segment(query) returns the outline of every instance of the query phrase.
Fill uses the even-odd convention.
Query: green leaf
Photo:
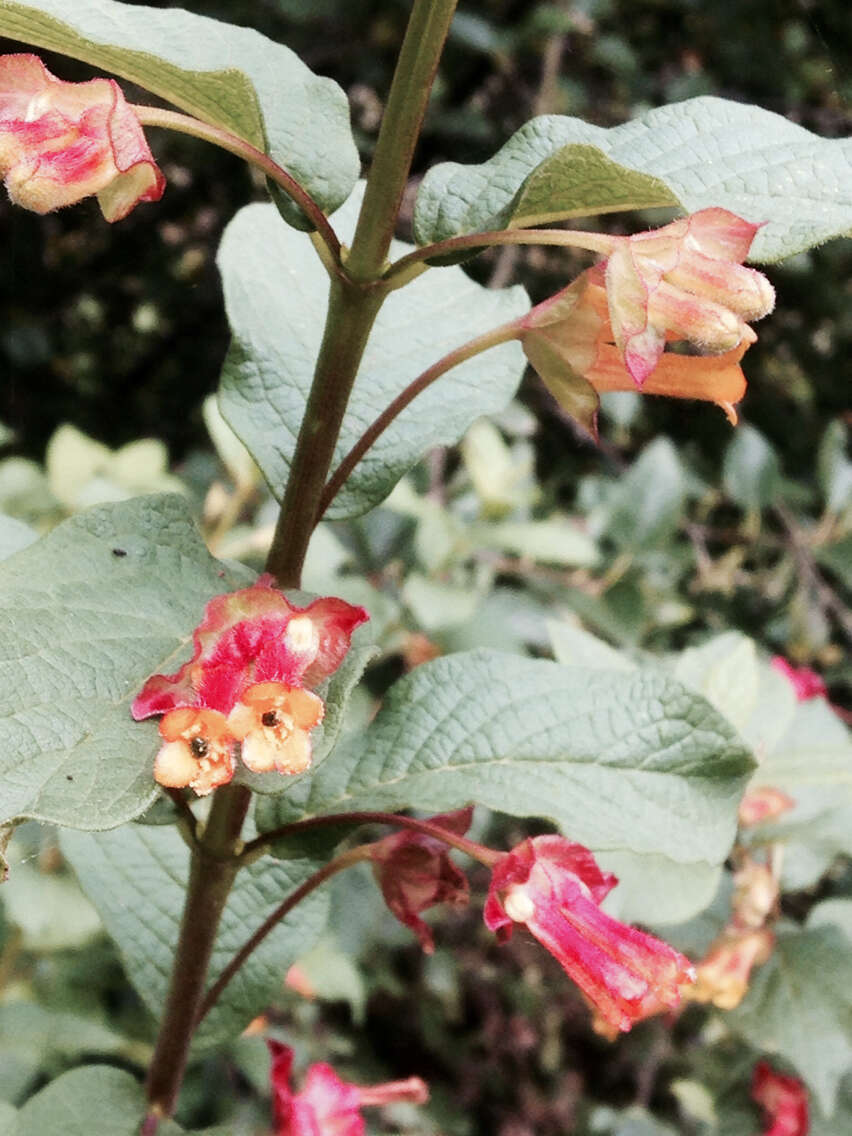
[[[7,918],[20,929],[22,949],[39,953],[80,948],[101,932],[101,923],[98,915],[70,873],[41,872],[31,856],[24,860],[19,841],[13,840],[8,853],[10,876],[3,889],[2,896]]]
[[[627,654],[619,651],[584,629],[578,624],[565,621],[548,620],[547,629],[551,639],[554,656],[559,663],[597,669],[620,670],[635,670],[635,664]]]
[[[755,223],[767,222],[755,238],[751,259],[760,262],[776,261],[852,230],[852,139],[824,139],[770,111],[713,97],[701,97],[657,108],[622,126],[606,129],[567,116],[543,116],[526,123],[493,158],[481,165],[441,164],[429,171],[420,186],[415,209],[415,234],[419,243],[426,244],[459,235],[627,208],[680,205],[687,213],[711,206],[723,207]]]
[[[0,560],[5,559],[12,554],[21,550],[34,542],[38,538],[38,534],[29,526],[21,521],[4,514],[0,514]]]
[[[174,958],[184,900],[189,858],[188,850],[175,828],[128,825],[107,833],[62,832],[62,848],[86,892],[99,911],[106,930],[119,947],[128,977],[156,1018],[161,1014]],[[266,1006],[280,988],[289,965],[312,946],[325,925],[328,898],[320,891],[310,896],[264,940],[231,982],[196,1034],[199,1045],[208,1046],[235,1036]],[[304,860],[282,863],[265,859],[241,871],[224,910],[211,961],[210,983],[275,907],[316,870],[317,864]]]
[[[17,1118],[17,1110],[10,1104],[4,1101],[0,1100],[0,1136],[16,1136]]]
[[[143,1087],[130,1073],[113,1066],[83,1066],[63,1074],[26,1102],[18,1115],[16,1136],[49,1136],[60,1133],[64,1136],[138,1136],[139,1128],[146,1111]],[[173,1126],[172,1133],[181,1131]]]
[[[725,452],[723,463],[723,485],[729,496],[744,509],[759,510],[772,504],[776,498],[780,477],[780,470],[777,455],[761,433],[749,425],[742,425],[735,432]]]
[[[831,512],[840,512],[852,505],[852,463],[847,456],[850,432],[843,420],[837,418],[828,425],[821,441],[817,457],[817,474],[827,510]]]
[[[81,1054],[129,1054],[132,1045],[124,1038],[99,1022],[78,1014],[52,1011],[35,1003],[14,1001],[0,1006],[0,1053],[4,1061],[10,1056],[30,1056],[36,1063],[43,1062],[46,1054],[75,1057]]]
[[[609,504],[610,515],[605,532],[622,547],[640,549],[659,546],[669,541],[678,528],[683,511],[687,488],[685,472],[675,448],[669,439],[663,437],[652,442],[626,474],[621,478]]]
[[[136,83],[197,117],[233,132],[270,156],[308,190],[321,207],[330,211],[342,203],[352,190],[360,165],[350,128],[348,103],[344,93],[334,81],[316,76],[289,48],[271,41],[252,30],[173,8],[162,10],[105,0],[42,0],[32,4],[4,0],[0,8],[0,34],[74,57]],[[291,203],[287,209],[290,223],[303,224],[299,211]]]
[[[142,814],[157,794],[151,769],[159,738],[154,723],[133,723],[129,704],[151,672],[171,672],[180,664],[209,597],[249,583],[248,574],[223,567],[208,554],[182,497],[163,496],[98,507],[68,521],[0,565],[0,823],[27,817],[83,829],[106,829]]]
[[[545,563],[574,567],[594,567],[600,558],[598,549],[593,539],[563,516],[555,513],[546,519],[531,521],[509,521],[475,524],[469,530],[470,540],[476,546],[496,549],[518,556]]]
[[[823,925],[808,928],[779,930],[776,947],[769,961],[755,972],[748,995],[740,1007],[725,1018],[729,1025],[760,1050],[781,1055],[792,1063],[814,1093],[822,1111],[829,1115],[833,1112],[837,1088],[844,1073],[852,1067],[852,953],[849,940],[836,926]]]
[[[738,799],[753,762],[726,722],[701,698],[657,671],[592,671],[485,650],[454,654],[423,665],[393,687],[375,721],[363,734],[349,736],[315,773],[277,801],[277,824],[301,817],[363,809],[444,811],[474,801],[514,815],[546,817],[560,825],[569,837],[593,848],[656,854],[681,863],[719,863],[731,849]],[[275,825],[265,816],[264,829]]]
[[[222,413],[254,457],[277,498],[283,491],[321,340],[328,295],[328,278],[308,238],[283,226],[272,206],[252,205],[240,211],[227,228],[218,254],[233,342],[224,366],[220,398]],[[456,268],[433,269],[388,297],[377,319],[362,362],[335,452],[336,465],[388,403],[428,366],[470,339],[526,312],[529,303],[523,289],[487,290]],[[500,411],[511,399],[523,371],[523,353],[518,343],[507,343],[465,362],[432,385],[398,416],[367,454],[326,515],[332,520],[361,514],[386,497],[394,485],[425,451],[437,444],[454,444],[479,415]],[[343,241],[351,239],[359,205],[357,195],[332,219]],[[411,247],[394,242],[396,256]]]

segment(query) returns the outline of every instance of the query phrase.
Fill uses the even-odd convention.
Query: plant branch
[[[446,37],[458,0],[414,0],[413,6],[393,77],[374,153],[368,182],[351,250],[346,263],[347,271],[354,280],[371,282],[382,270],[392,239],[415,148]]]
[[[349,850],[333,860],[306,880],[268,916],[225,967],[200,1004],[195,1022],[196,1028],[211,1010],[228,984],[246,960],[282,919],[308,895],[337,873],[368,857],[364,846]]]
[[[452,368],[473,357],[495,346],[518,338],[521,332],[521,321],[515,320],[475,338],[444,356],[411,382],[381,413],[367,429],[343,459],[323,490],[319,503],[317,517],[318,522],[355,468],[378,438],[401,412],[423,391]]]
[[[432,822],[398,814],[375,811],[357,811],[357,812],[333,814],[293,822],[265,833],[247,843],[242,854],[243,859],[253,860],[268,850],[275,841],[313,829],[344,824],[357,825],[374,823],[409,829],[438,839],[490,867],[500,858],[500,853]]]
[[[241,849],[240,833],[251,796],[246,788],[232,784],[219,788],[215,793],[206,826],[191,857],[189,879],[182,921],[174,957],[170,986],[146,1083],[146,1092],[149,1108],[142,1132],[155,1132],[159,1118],[171,1116],[174,1110],[204,989],[212,950],[222,913],[240,864],[237,854]]]
[[[240,858],[243,863],[252,861],[264,854],[275,840],[321,827],[350,823],[355,824],[378,823],[405,828],[433,837],[491,867],[499,860],[501,854],[431,822],[384,812],[363,811],[311,818],[285,825],[247,843]],[[199,1010],[196,1026],[200,1023],[216,1002],[225,988],[247,959],[279,922],[308,895],[334,875],[357,863],[371,858],[372,842],[346,851],[312,875],[273,911],[229,962],[207,993]]]
[[[386,270],[383,279],[388,286],[394,289],[401,287],[423,271],[425,260],[444,259],[467,251],[478,252],[493,246],[520,245],[541,245],[577,248],[607,256],[612,250],[618,238],[606,234],[568,229],[508,229],[458,236],[418,248],[393,263]]]
[[[222,128],[211,125],[191,116],[152,106],[132,104],[132,109],[142,125],[167,128],[208,141],[232,153],[258,168],[280,187],[299,207],[315,228],[329,255],[321,257],[327,269],[341,273],[341,248],[340,243],[324,212],[305,189],[288,173],[267,155],[240,137]]]

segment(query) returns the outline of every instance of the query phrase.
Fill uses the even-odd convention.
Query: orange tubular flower
[[[605,915],[598,906],[618,881],[612,874],[602,872],[587,848],[556,835],[527,839],[496,863],[484,911],[485,924],[504,941],[511,936],[514,923],[522,923],[550,951],[609,1025],[624,1032],[643,1017],[679,1005],[682,987],[694,981],[695,974],[690,961],[663,941]]]
[[[308,768],[311,761],[310,731],[321,722],[324,715],[324,704],[318,696],[306,690],[271,681],[253,685],[247,689],[228,716],[227,723],[234,737],[242,743],[241,752],[243,763],[254,772],[268,772],[274,769],[281,773],[296,774]]]
[[[687,1000],[703,1003],[711,1003],[722,1010],[731,1010],[738,1006],[748,991],[752,970],[766,962],[772,954],[775,941],[774,936],[770,930],[764,928],[740,933],[729,931],[714,943],[702,961],[696,966],[697,980],[695,986],[686,991],[684,995]]]
[[[41,214],[77,202],[90,195],[97,195],[104,218],[112,223],[125,217],[139,202],[160,200],[166,181],[151,155],[140,123],[115,81],[101,78],[79,83],[65,82],[53,76],[35,54],[18,54],[0,57],[0,170],[12,202]]]
[[[235,740],[230,731],[225,716],[215,710],[186,708],[169,711],[160,722],[160,733],[164,742],[155,760],[154,777],[157,782],[166,787],[191,787],[199,795],[206,795],[219,785],[229,782],[233,777],[235,769]]]
[[[603,264],[584,271],[571,285],[556,296],[533,309],[526,320],[522,342],[527,358],[562,406],[595,435],[599,392],[636,390],[638,384],[617,344],[609,312]],[[714,402],[722,408],[733,425],[737,420],[735,405],[745,394],[746,380],[739,363],[748,346],[757,338],[745,324],[742,339],[735,347],[719,355],[703,356],[663,353],[641,383],[642,393]],[[666,339],[684,338],[680,334],[668,333]]]

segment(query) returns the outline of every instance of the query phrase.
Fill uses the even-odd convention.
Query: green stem
[[[380,281],[432,82],[457,0],[415,0],[393,79],[356,230],[345,265],[346,279],[332,279],[325,329],[310,394],[294,452],[285,493],[266,565],[281,587],[298,587],[310,536],[320,516],[320,502],[344,416],[367,340],[388,289]]]
[[[309,540],[319,516],[319,503],[360,361],[374,321],[385,295],[382,290],[366,290],[334,279],[331,284],[328,315],[313,382],[294,452],[285,493],[266,565],[281,587],[298,587]]]
[[[446,37],[455,11],[457,0],[415,0],[391,85],[373,158],[368,182],[351,251],[346,263],[348,273],[355,280],[370,281],[381,271],[391,243],[415,148]]]
[[[175,952],[170,986],[147,1079],[146,1090],[149,1107],[145,1131],[156,1131],[157,1118],[171,1116],[174,1110],[204,989],[214,942],[223,910],[240,864],[238,856],[242,849],[240,833],[250,800],[249,790],[232,784],[216,790],[206,827],[191,858],[189,880],[182,921]]]
[[[322,492],[316,520],[320,519],[355,468],[377,439],[397,416],[425,389],[455,366],[495,346],[518,338],[521,333],[521,322],[516,320],[503,325],[472,340],[444,356],[410,383],[377,417],[342,460]]]
[[[295,179],[264,153],[233,133],[190,116],[156,107],[132,104],[132,109],[142,125],[167,128],[208,141],[234,154],[258,168],[283,189],[286,194],[296,203],[315,228],[329,255],[321,257],[328,269],[333,263],[336,272],[341,273],[340,263],[341,249],[339,241],[322,209]]]
[[[426,261],[443,258],[468,251],[478,252],[495,245],[538,245],[572,247],[605,255],[609,255],[620,238],[605,234],[581,230],[555,229],[509,229],[458,236],[418,248],[393,263],[385,272],[383,279],[386,284],[393,289],[399,288],[424,271]]]

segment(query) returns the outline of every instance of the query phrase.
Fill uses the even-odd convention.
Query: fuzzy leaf
[[[128,825],[109,833],[62,832],[62,848],[86,892],[99,911],[107,931],[118,946],[129,978],[155,1017],[161,1014],[174,958],[184,900],[189,857],[187,848],[175,828]],[[202,1024],[196,1036],[199,1045],[208,1046],[236,1036],[266,1005],[280,988],[287,970],[297,957],[310,949],[326,923],[327,897],[320,891],[304,901],[290,918],[283,920],[246,962]],[[258,861],[239,874],[226,906],[213,951],[210,972],[211,983],[244,942],[280,902],[318,867],[308,860],[285,862]]]
[[[321,340],[328,293],[328,277],[307,237],[286,228],[272,206],[252,205],[242,210],[227,228],[218,255],[233,342],[224,366],[220,398],[223,415],[254,457],[277,498],[283,491]],[[425,369],[455,347],[527,311],[528,301],[523,289],[487,290],[456,268],[433,269],[388,298],[377,319],[360,368],[335,453],[336,464],[386,405]],[[400,477],[433,445],[455,443],[479,415],[500,411],[511,399],[523,371],[523,355],[518,343],[507,343],[454,368],[420,395],[381,435],[332,506],[327,517],[337,519],[361,514],[386,497]],[[356,195],[332,219],[343,241],[352,238],[359,202]],[[395,241],[395,256],[411,247]]]
[[[177,669],[209,597],[250,583],[247,573],[228,569],[209,555],[193,523],[187,503],[180,497],[161,496],[102,506],[74,517],[0,565],[0,823],[27,817],[83,829],[108,829],[141,814],[157,796],[151,765],[159,742],[155,723],[133,723],[129,704],[150,673]]]
[[[823,139],[783,117],[763,109],[713,97],[700,97],[654,109],[628,123],[608,130],[565,116],[543,116],[526,123],[493,158],[481,165],[442,164],[429,171],[421,185],[415,209],[415,231],[418,242],[426,244],[462,234],[531,224],[628,208],[678,205],[690,213],[712,205],[725,208],[754,223],[765,223],[752,246],[751,259],[760,262],[776,261],[852,230],[852,139]]]
[[[444,811],[474,801],[511,814],[551,818],[570,837],[594,849],[626,850],[663,856],[678,863],[719,863],[728,853],[734,833],[736,806],[753,761],[730,727],[704,699],[656,671],[588,670],[483,649],[444,657],[421,666],[394,686],[377,718],[364,733],[346,738],[314,775],[295,786],[292,793],[276,799],[276,818],[264,815],[264,829],[300,817],[363,809]]]
[[[140,1081],[127,1071],[107,1065],[91,1065],[77,1068],[63,1074],[40,1091],[25,1104],[18,1114],[15,1136],[50,1136],[56,1132],[66,1136],[137,1136],[146,1111],[144,1090]],[[158,1129],[158,1136],[178,1136],[183,1130],[171,1121],[164,1121]]]
[[[165,10],[107,0],[42,0],[35,3],[0,2],[0,35],[68,55],[134,82],[205,121],[227,129],[268,154],[308,190],[321,207],[333,210],[347,198],[358,176],[359,160],[350,129],[348,101],[334,81],[314,75],[295,53],[252,30],[173,8]],[[300,224],[300,212],[291,203],[287,207],[288,220]]]

